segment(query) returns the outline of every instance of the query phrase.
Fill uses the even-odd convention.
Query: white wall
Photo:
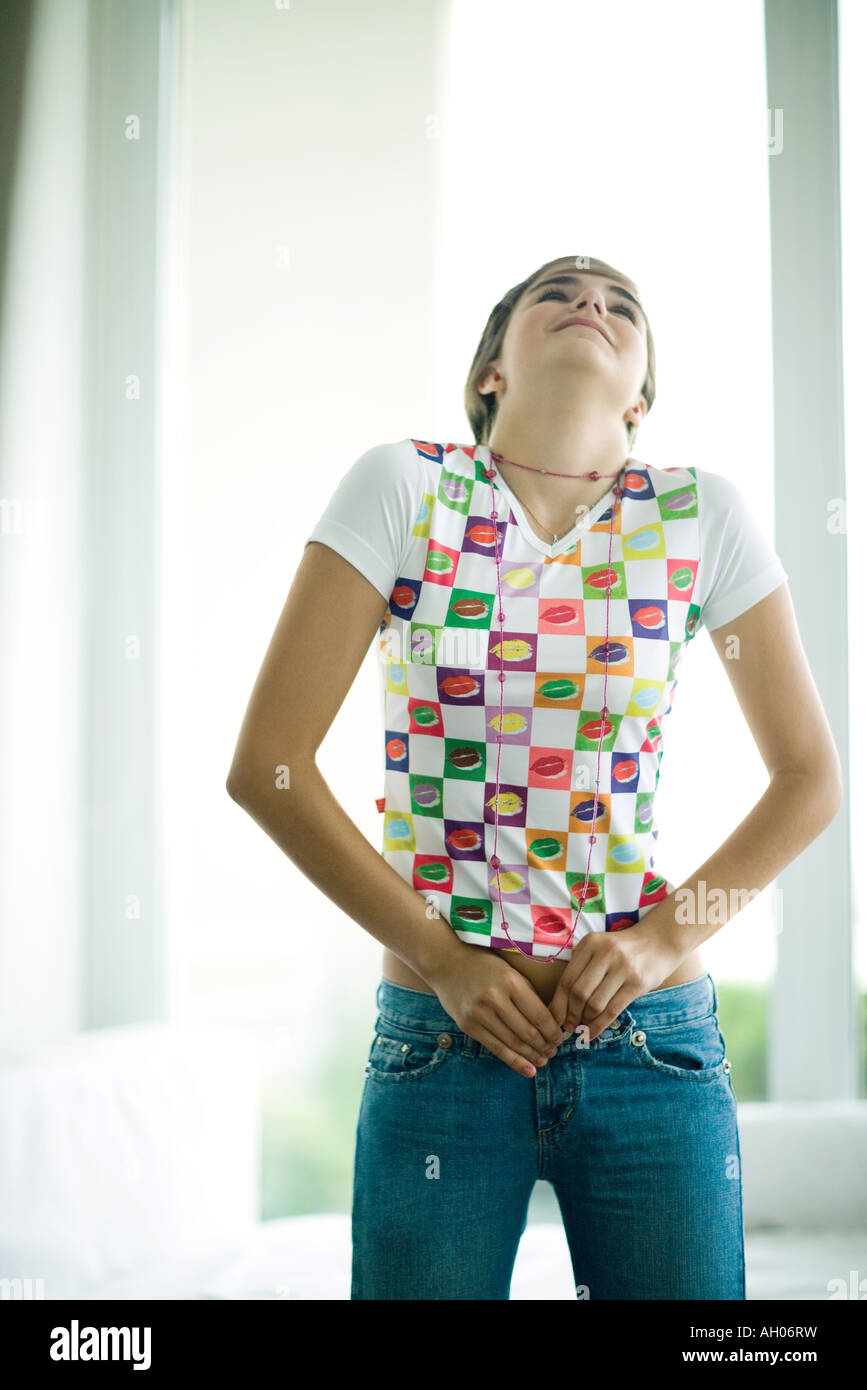
[[[436,146],[427,120],[435,105],[438,30],[449,10],[437,0],[293,1],[289,9],[187,0],[183,7],[181,136],[184,446],[171,480],[173,500],[184,516],[165,558],[177,581],[166,620],[174,625],[172,678],[163,691],[171,749],[166,774],[173,805],[167,881],[176,950],[176,1007],[202,1017],[212,1010],[260,1022],[289,1023],[299,1049],[316,1045],[304,1022],[339,1004],[370,1016],[383,948],[315,888],[226,794],[225,782],[243,712],[308,535],[342,474],[373,443],[435,431],[433,365]],[[382,825],[373,801],[382,793],[380,715],[373,648],[321,751],[320,766],[349,812],[378,849]],[[202,950],[212,962],[208,976],[186,974],[186,953]]]

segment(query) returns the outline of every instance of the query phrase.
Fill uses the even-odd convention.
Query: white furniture
[[[260,1167],[259,1050],[247,1033],[229,1028],[143,1025],[83,1034],[62,1042],[0,1054],[0,1274],[12,1296],[170,1299],[349,1299],[351,1242],[348,1214],[311,1215],[264,1222],[258,1221]],[[861,1279],[867,1291],[867,1102],[739,1105],[747,1247],[747,1298],[799,1299],[855,1298]],[[535,1195],[512,1280],[512,1299],[574,1299],[566,1236],[559,1220],[534,1220]]]

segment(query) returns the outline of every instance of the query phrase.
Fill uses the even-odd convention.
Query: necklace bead
[[[542,475],[547,475],[574,478],[585,478],[595,481],[602,477],[616,477],[618,481],[614,486],[615,497],[619,498],[622,491],[619,479],[622,469],[617,473],[601,474],[595,469],[585,475],[578,475],[558,473],[543,468],[539,469],[534,469],[529,466],[515,463],[487,447],[491,459],[496,459],[500,462],[512,463],[516,467],[538,472]],[[540,520],[524,500],[522,507],[552,536],[552,543],[556,544],[566,532],[556,533],[544,524]],[[482,471],[484,476],[491,480],[496,476],[495,471],[490,465]],[[490,517],[495,518],[497,513],[492,512]]]

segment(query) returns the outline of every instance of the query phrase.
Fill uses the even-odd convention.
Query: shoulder
[[[398,476],[417,471],[419,464],[419,456],[412,438],[376,443],[364,451],[352,467],[360,473],[379,474],[385,475],[392,474]]]
[[[443,469],[474,469],[475,446],[426,440],[413,437],[407,437],[399,440],[379,443],[372,446],[361,455],[355,466],[359,472],[389,474],[401,477],[408,475],[434,477]]]
[[[694,518],[696,514],[697,494],[696,467],[688,466],[664,468],[631,457],[626,477],[627,492],[633,499],[642,502],[656,502],[662,516],[669,517]]]
[[[734,481],[723,474],[695,465],[666,468],[657,467],[633,460],[634,468],[640,474],[646,475],[657,498],[688,488],[694,488],[700,518],[703,524],[710,524],[716,519],[723,520],[734,512],[742,514],[749,510],[749,499]]]
[[[726,475],[711,470],[695,467],[694,472],[700,493],[707,506],[723,511],[730,510],[736,506],[744,506],[748,500],[735,482]]]
[[[357,506],[362,515],[373,508],[401,499],[408,503],[413,499],[419,499],[425,488],[426,466],[410,438],[379,442],[367,448],[344,470],[335,494],[335,502],[351,509]]]
[[[762,497],[748,484],[740,485],[727,475],[704,468],[695,468],[700,519],[703,533],[708,537],[726,537],[726,544],[734,534],[752,538],[764,532]]]
[[[369,483],[381,492],[411,494],[420,504],[424,496],[436,496],[443,485],[443,476],[456,475],[470,483],[477,476],[480,465],[475,462],[477,446],[407,437],[401,440],[373,445],[357,462],[353,469],[362,485]]]
[[[442,471],[462,473],[471,476],[476,469],[476,454],[478,446],[471,444],[463,444],[452,442],[438,442],[412,438],[409,442],[415,449],[418,456],[435,476]]]
[[[636,479],[645,478],[651,483],[655,492],[666,492],[695,479],[695,468],[686,466],[665,468],[651,464],[634,457],[629,457],[626,475],[634,474]]]

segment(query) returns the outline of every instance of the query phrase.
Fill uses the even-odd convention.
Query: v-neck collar
[[[477,444],[476,459],[482,462],[486,468],[493,468],[495,472],[495,484],[503,492],[511,507],[522,535],[528,543],[548,558],[554,558],[571,550],[575,545],[609,507],[614,499],[614,490],[617,484],[617,478],[608,490],[570,531],[562,536],[553,544],[546,543],[533,529],[523,507],[509,486],[491,455],[490,446]]]

